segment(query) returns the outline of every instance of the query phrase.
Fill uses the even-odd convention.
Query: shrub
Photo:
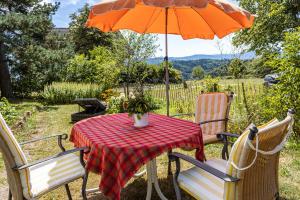
[[[123,93],[121,93],[120,96],[117,97],[113,96],[109,99],[108,106],[108,110],[106,111],[110,114],[119,113],[123,113],[125,112],[124,105],[125,100],[126,102],[125,94]]]
[[[299,28],[293,32],[286,33],[285,38],[283,45],[283,50],[281,54],[275,55],[270,56],[268,63],[270,67],[271,65],[280,74],[279,83],[266,90],[265,95],[259,102],[261,109],[261,116],[265,118],[270,118],[279,116],[283,117],[286,115],[287,109],[292,108],[296,110],[294,130],[294,136],[300,137],[300,120],[299,122],[300,114],[300,66],[300,56],[299,52],[300,44],[300,28]]]
[[[65,104],[72,103],[74,99],[79,98],[99,98],[101,93],[102,93],[102,89],[99,85],[95,84],[80,83],[64,82],[55,82],[50,85],[46,86],[43,91],[42,96],[46,103],[51,104]]]
[[[212,78],[211,76],[207,76],[203,81],[204,91],[207,92],[218,92],[220,90],[219,81],[221,79],[217,78]]]
[[[116,97],[115,96],[111,97],[108,103],[108,110],[107,112],[111,114],[116,113],[121,113],[128,112],[127,107],[128,109],[128,98],[127,100],[124,93],[121,93],[120,96]],[[149,106],[150,110],[156,110],[161,108],[161,102],[156,99],[154,99],[151,95],[147,94],[144,95],[144,100],[146,101],[148,106]],[[133,96],[132,92],[129,96]],[[131,105],[131,110],[134,109]]]
[[[0,101],[0,113],[3,115],[4,119],[8,122],[6,123],[11,123],[12,121],[13,120],[14,120],[17,115],[17,113],[14,107],[11,106],[11,105],[6,98],[3,97]]]
[[[120,93],[113,89],[108,89],[104,91],[103,91],[100,96],[102,100],[106,102],[110,100],[111,98],[111,97],[120,95]]]
[[[91,83],[98,84],[104,87],[105,89],[112,88],[118,85],[118,79],[120,71],[119,67],[117,67],[116,62],[113,55],[111,51],[104,47],[96,47],[90,51],[88,56],[84,55],[77,55],[72,59],[69,60],[67,66],[66,75],[64,80],[67,81],[82,83],[82,82],[87,83]]]

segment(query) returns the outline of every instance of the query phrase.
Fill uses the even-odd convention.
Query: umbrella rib
[[[194,8],[192,6],[192,8],[201,18],[207,25],[213,33],[213,35],[217,34],[216,33],[210,24],[209,25],[203,17],[202,17],[200,13],[198,13],[198,11]],[[213,36],[213,37],[214,37],[215,36]]]
[[[212,4],[209,4],[214,7],[229,17],[234,21],[238,23],[242,28],[244,27],[241,23],[237,21],[231,16],[227,14],[228,13],[224,11],[226,10],[223,10],[216,6]]]
[[[155,8],[148,22],[144,31],[145,34],[148,30],[153,24],[158,17],[159,15],[162,11],[161,9],[159,13],[156,17],[157,18],[153,20],[152,23],[150,23],[152,18],[153,18],[154,15],[156,11],[156,8]]]
[[[181,26],[180,28],[179,18],[177,14],[177,9],[175,7],[173,8],[177,19],[177,24],[179,31],[182,37]]]
[[[123,15],[122,14],[118,20],[116,20],[116,22],[111,26],[111,30],[113,30],[113,29],[120,20],[120,19],[126,15],[130,10],[129,9],[127,10],[126,11]]]

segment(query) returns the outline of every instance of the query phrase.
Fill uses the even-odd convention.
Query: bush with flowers
[[[108,108],[107,112],[110,114],[118,113],[122,113],[126,112],[124,108],[124,103],[126,102],[126,98],[124,93],[120,93],[120,95],[116,97],[114,96],[110,97],[109,101],[108,102]]]
[[[153,110],[160,109],[161,106],[159,102],[157,101],[151,96],[147,94],[143,94],[135,93],[130,92],[128,98],[126,98],[124,93],[120,93],[120,95],[116,97],[114,96],[109,99],[108,104],[108,113],[110,114],[119,113],[123,113],[128,112],[130,116],[131,115],[137,113],[143,114],[149,112]]]

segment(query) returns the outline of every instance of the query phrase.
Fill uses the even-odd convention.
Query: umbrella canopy
[[[181,35],[183,39],[201,38],[204,39],[213,39],[215,35],[221,38],[231,33],[241,29],[251,27],[255,17],[248,12],[230,3],[220,0],[104,0],[92,7],[87,23],[87,26],[92,27],[96,27],[105,32],[122,30],[123,29],[129,29],[139,33],[166,33],[165,27],[166,15],[168,19],[168,34],[174,34]]]
[[[102,0],[101,2],[93,6],[89,14],[87,25],[89,27],[95,27],[105,32],[116,31],[124,29],[128,29],[140,33],[161,33],[166,34],[166,44],[165,69],[166,73],[165,77],[167,106],[167,114],[169,117],[169,83],[167,34],[174,34],[181,35],[183,39],[201,38],[202,39],[212,39],[216,36],[221,38],[231,33],[244,28],[249,28],[253,23],[255,17],[245,10],[223,0]]]

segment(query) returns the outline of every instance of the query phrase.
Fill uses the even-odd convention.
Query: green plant
[[[112,97],[120,95],[120,93],[113,89],[108,89],[104,91],[103,91],[100,96],[102,100],[106,102],[110,100],[111,98]]]
[[[279,83],[269,88],[265,88],[265,95],[260,98],[259,105],[261,116],[263,118],[281,117],[285,117],[286,113],[289,108],[294,108],[296,111],[295,117],[294,132],[294,136],[300,137],[300,125],[299,121],[300,113],[300,63],[300,56],[299,52],[300,46],[300,27],[296,31],[292,32],[286,33],[284,43],[282,44],[283,48],[282,53],[272,55],[269,59],[268,64],[274,67],[280,76]]]
[[[124,105],[126,101],[125,94],[123,93],[121,93],[118,97],[114,96],[110,97],[108,101],[108,108],[107,112],[110,114],[119,113],[124,113],[125,111]]]
[[[42,96],[45,102],[45,103],[52,104],[67,104],[71,103],[77,98],[98,98],[101,93],[102,93],[102,89],[99,85],[95,84],[90,84],[66,82],[55,82],[57,83],[52,83],[52,84],[45,87]]]
[[[17,113],[14,107],[12,106],[11,105],[6,98],[3,97],[0,101],[0,112],[3,116],[5,120],[9,123],[17,116]]]
[[[99,84],[105,89],[116,87],[118,84],[118,82],[120,71],[119,67],[116,65],[116,61],[113,53],[107,48],[99,46],[94,48],[94,49],[89,51],[89,56],[83,54],[77,55],[73,58],[69,60],[66,69],[65,81],[68,81],[82,83],[82,82],[87,83]]]
[[[203,84],[205,92],[218,92],[220,89],[219,83],[220,79],[218,78],[212,78],[211,76],[207,76],[203,81]]]
[[[199,65],[199,66],[194,67],[192,71],[192,79],[199,80],[203,79],[205,75],[205,72],[203,68]]]
[[[130,116],[132,116],[134,114],[138,114],[138,119],[142,115],[149,112],[154,110],[155,109],[159,108],[158,105],[156,105],[154,101],[150,95],[138,94],[134,95],[130,97],[129,98],[127,103],[125,106],[125,108]]]

